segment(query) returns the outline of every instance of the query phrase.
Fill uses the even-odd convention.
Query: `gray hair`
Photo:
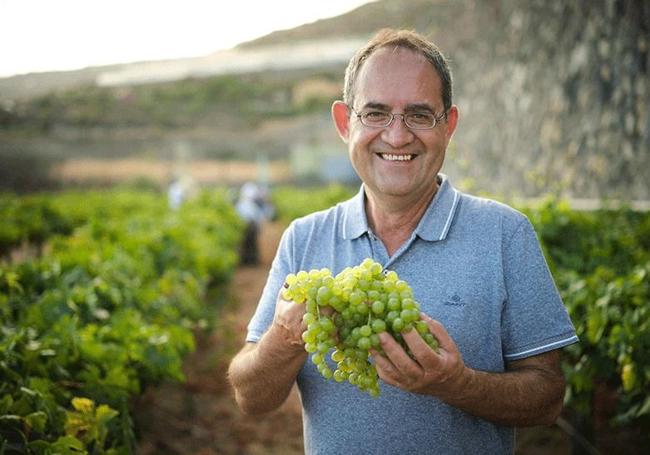
[[[442,99],[445,112],[452,106],[452,76],[447,60],[435,44],[414,31],[389,29],[382,29],[363,47],[359,49],[349,62],[345,74],[343,101],[350,107],[354,101],[356,80],[363,64],[376,50],[388,47],[405,48],[424,56],[430,62],[442,81]]]

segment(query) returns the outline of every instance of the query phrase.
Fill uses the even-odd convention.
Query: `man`
[[[260,228],[265,219],[268,212],[266,208],[262,190],[255,182],[247,182],[241,188],[238,199],[235,205],[235,209],[246,225],[239,251],[242,265],[254,265],[258,263],[259,258],[258,237]]]
[[[440,171],[459,117],[458,108],[452,104],[451,76],[445,59],[435,46],[413,32],[383,30],[353,57],[347,69],[343,102],[335,102],[331,110],[337,131],[348,147],[350,159],[363,184],[358,196],[333,208],[294,221],[284,234],[257,311],[250,322],[246,345],[230,364],[229,375],[241,410],[250,414],[268,412],[281,405],[297,381],[303,406],[304,437],[306,453],[396,454],[421,453],[513,453],[515,426],[553,424],[563,405],[564,381],[560,368],[558,349],[578,340],[555,287],[532,227],[523,214],[496,202],[459,193]],[[384,355],[372,355],[381,381],[381,397],[370,398],[349,384],[324,380],[307,358],[301,338],[303,306],[278,297],[287,274],[327,266],[334,274],[370,256],[408,282],[422,307],[423,317],[440,344],[438,353],[429,348],[414,329],[402,335],[414,355],[412,359],[386,332],[380,336]]]

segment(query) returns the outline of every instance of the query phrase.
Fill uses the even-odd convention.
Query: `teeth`
[[[384,160],[393,161],[410,161],[413,157],[414,156],[410,154],[406,155],[385,154],[384,154],[381,154],[381,156]]]

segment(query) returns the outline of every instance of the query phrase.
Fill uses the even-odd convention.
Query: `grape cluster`
[[[409,352],[408,348],[400,333],[415,329],[432,349],[437,349],[437,342],[424,321],[420,319],[419,304],[414,300],[412,288],[393,271],[384,271],[380,264],[367,257],[360,265],[346,268],[333,278],[330,269],[303,271],[287,276],[282,298],[305,304],[306,310],[303,319],[307,327],[302,336],[306,350],[322,376],[340,382],[347,381],[374,397],[380,394],[377,371],[375,367],[369,360],[369,349],[381,352],[379,333],[387,331]],[[332,360],[338,365],[333,372],[325,357],[331,352]]]

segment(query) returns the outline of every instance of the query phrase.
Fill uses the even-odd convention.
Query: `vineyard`
[[[238,263],[237,251],[242,226],[224,190],[205,191],[176,211],[169,210],[165,196],[152,192],[117,189],[104,191],[22,196],[0,195],[0,348],[0,454],[27,453],[135,454],[139,443],[132,410],[134,399],[164,382],[185,380],[182,366],[196,346],[196,335],[224,327],[214,322]],[[634,447],[647,447],[650,427],[650,214],[623,208],[576,212],[560,201],[549,200],[537,207],[520,207],[535,225],[552,271],[582,342],[563,350],[563,364],[568,383],[564,418],[584,441],[583,447],[595,446],[606,453],[634,453]],[[354,190],[337,186],[317,189],[276,188],[273,197],[282,223],[327,206],[350,196]]]
[[[629,209],[604,209],[588,212],[571,211],[567,205],[549,200],[539,208],[525,210],[536,228],[558,287],[581,341],[565,349],[563,366],[568,385],[565,403],[582,435],[607,449],[605,453],[640,453],[650,442],[650,290],[650,213],[633,211]],[[627,437],[636,442],[632,447],[626,447]]]
[[[128,401],[146,388],[170,379],[183,380],[182,359],[194,348],[194,331],[210,327],[212,308],[204,305],[209,293],[210,301],[220,300],[219,289],[227,283],[236,265],[241,223],[224,194],[204,193],[175,212],[169,211],[165,197],[151,193],[117,190],[93,193],[66,193],[53,196],[3,197],[0,207],[0,247],[6,254],[26,242],[37,251],[30,259],[6,264],[0,268],[0,422],[0,453],[135,453],[136,441]]]

